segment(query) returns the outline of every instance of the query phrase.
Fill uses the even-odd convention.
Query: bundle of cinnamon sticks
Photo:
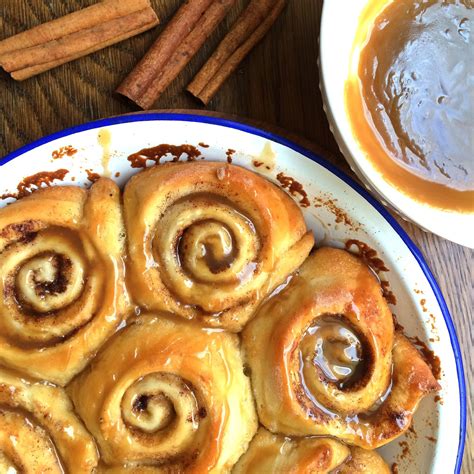
[[[129,98],[144,109],[149,109],[161,94],[183,69],[218,25],[236,0],[187,0],[142,60],[118,88],[117,92]],[[251,0],[247,7],[211,57],[188,87],[188,91],[203,102],[207,104],[228,77],[256,44],[261,40],[272,25],[285,5],[286,0]]]
[[[150,4],[150,0],[103,0],[103,1],[84,9],[35,27],[24,32],[0,41],[0,65],[17,80],[23,80],[131,37],[154,27],[159,23],[159,19]]]
[[[249,53],[258,42],[262,40],[282,11],[287,0],[252,0],[214,53],[189,85],[187,90],[206,105],[212,98],[225,81],[236,69],[241,62]]]
[[[160,22],[150,4],[150,0],[104,0],[92,6],[28,30],[0,42],[0,65],[17,80],[23,80],[62,64],[88,54],[152,28]],[[185,0],[177,12],[143,58],[117,89],[117,92],[129,98],[143,109],[149,109],[199,50],[234,5],[237,0]],[[211,57],[186,89],[206,105],[225,81],[252,49],[267,33],[285,6],[287,0],[251,0]]]

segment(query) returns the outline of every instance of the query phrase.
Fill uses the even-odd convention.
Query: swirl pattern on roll
[[[129,281],[132,294],[138,304],[150,310],[165,310],[189,319],[198,318],[208,326],[224,328],[238,332],[248,320],[261,300],[286,279],[305,259],[313,244],[312,234],[308,233],[301,211],[288,195],[260,176],[237,166],[211,162],[167,164],[153,167],[138,174],[127,184],[124,195],[126,224],[129,237]]]
[[[45,382],[28,381],[5,369],[0,368],[0,473],[60,473],[69,472],[90,474],[98,464],[98,453],[93,439],[75,415],[70,400],[62,389]]]
[[[256,316],[243,331],[243,347],[250,368],[260,421],[271,431],[297,436],[312,435],[330,435],[364,448],[374,448],[387,443],[407,430],[419,402],[424,395],[440,388],[430,368],[412,344],[399,332],[394,331],[393,319],[378,282],[373,274],[360,260],[343,250],[322,248],[312,254],[286,288],[271,298],[260,307]]]
[[[390,470],[384,460],[375,452],[356,447],[349,447],[332,438],[316,437],[291,438],[269,432],[264,428],[260,428],[250,444],[249,448],[245,454],[241,457],[233,470],[233,474],[259,474],[263,473],[282,474],[298,474],[303,473],[326,474],[334,473],[341,474],[389,474]]]
[[[103,461],[110,469],[135,470],[156,469],[160,472],[228,472],[247,447],[257,428],[257,421],[248,377],[244,375],[237,336],[217,330],[202,329],[194,323],[166,316],[142,315],[130,325],[117,333],[88,368],[68,386],[77,411],[98,443]]]
[[[75,187],[55,187],[37,191],[30,196],[0,210],[0,293],[3,297],[0,301],[0,362],[14,369],[63,385],[82,369],[103,343],[115,330],[124,316],[127,301],[124,276],[125,235],[120,203],[120,191],[111,180],[101,179],[88,191]]]

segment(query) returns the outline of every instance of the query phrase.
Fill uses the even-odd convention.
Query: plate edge
[[[152,121],[174,121],[203,123],[231,128],[274,141],[279,144],[287,147],[324,167],[352,188],[368,202],[388,223],[400,237],[415,258],[428,281],[439,305],[448,330],[455,359],[459,385],[460,401],[460,429],[458,449],[455,467],[455,474],[460,473],[464,450],[466,434],[466,390],[464,370],[459,342],[452,318],[439,286],[420,250],[392,215],[367,191],[350,177],[320,156],[290,140],[279,135],[241,122],[223,118],[179,112],[145,112],[111,117],[81,124],[53,133],[30,143],[8,154],[0,160],[0,168],[4,165],[27,152],[58,139],[81,132],[108,126],[126,123]]]

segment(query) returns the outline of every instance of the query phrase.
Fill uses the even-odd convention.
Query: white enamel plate
[[[397,463],[400,473],[433,473],[442,474],[459,472],[464,444],[466,416],[465,384],[459,346],[452,321],[440,291],[420,252],[402,229],[384,208],[358,185],[320,157],[279,136],[238,123],[220,119],[185,114],[149,113],[124,116],[107,119],[66,130],[40,140],[17,151],[0,160],[0,194],[15,192],[17,184],[24,178],[43,171],[69,170],[64,179],[53,184],[90,186],[87,170],[112,177],[121,186],[140,169],[132,168],[127,156],[144,148],[166,143],[177,145],[190,144],[199,148],[206,160],[226,161],[228,149],[236,150],[232,157],[234,163],[260,173],[278,184],[276,177],[279,172],[301,183],[309,198],[310,206],[302,208],[308,225],[313,229],[318,245],[343,246],[348,239],[357,239],[374,248],[389,270],[382,277],[387,280],[398,301],[392,309],[407,335],[419,337],[440,358],[442,371],[440,401],[431,396],[422,401],[414,419],[414,430],[379,450],[389,464]],[[264,160],[263,155],[274,157],[275,169],[267,170],[265,166],[255,167],[255,161]],[[77,150],[75,154],[56,159],[51,156],[62,147],[71,147]],[[5,206],[11,199],[0,200],[0,207]]]

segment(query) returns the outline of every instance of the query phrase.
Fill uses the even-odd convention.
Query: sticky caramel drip
[[[25,177],[17,186],[17,192],[13,193],[7,193],[0,195],[0,199],[5,199],[9,198],[20,199],[25,197],[37,190],[45,186],[50,187],[54,181],[59,181],[64,180],[65,176],[70,172],[66,169],[59,169],[55,171],[47,171],[39,172],[30,176]]]
[[[152,161],[156,164],[160,163],[162,159],[169,155],[172,159],[173,163],[179,161],[182,156],[186,157],[187,161],[194,161],[201,156],[201,151],[197,148],[195,146],[186,144],[180,145],[161,144],[157,146],[143,149],[135,153],[131,154],[128,158],[132,168],[146,168],[147,164],[147,161]]]
[[[364,339],[351,324],[344,320],[343,316],[333,316],[327,315],[316,319],[309,327],[303,336],[299,346],[303,363],[302,375],[315,370],[320,378],[324,379],[325,383],[332,383],[340,390],[347,389],[354,385],[358,384],[367,372],[368,357],[364,352]]]

